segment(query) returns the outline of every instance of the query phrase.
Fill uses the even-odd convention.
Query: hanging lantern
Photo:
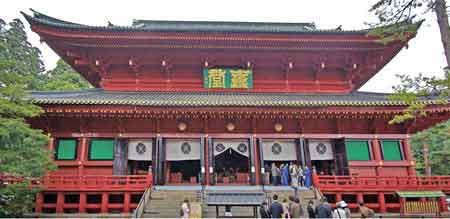
[[[232,122],[229,122],[228,124],[227,122],[226,129],[230,132],[235,130],[235,126]]]
[[[187,128],[187,124],[184,122],[179,122],[178,125],[178,130],[182,132],[186,130]]]
[[[277,132],[281,132],[283,129],[283,125],[282,124],[277,122],[277,123],[274,124],[274,130]]]

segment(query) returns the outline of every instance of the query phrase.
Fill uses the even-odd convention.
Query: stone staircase
[[[180,210],[182,202],[186,199],[188,199],[191,205],[192,215],[195,216],[202,217],[196,212],[201,212],[202,190],[183,190],[179,189],[175,190],[169,190],[156,188],[156,189],[152,191],[150,201],[145,207],[144,211],[143,218],[180,218]]]
[[[179,213],[181,204],[185,198],[191,202],[191,218],[216,218],[216,206],[207,206],[204,202],[206,196],[210,191],[214,191],[214,189],[210,190],[206,189],[205,190],[199,189],[184,189],[181,187],[175,190],[172,187],[170,190],[163,188],[156,188],[152,191],[150,201],[145,208],[144,213],[141,217],[148,218],[175,218],[180,217]],[[246,191],[249,192],[254,192],[256,191],[265,193],[269,203],[274,193],[277,194],[280,202],[292,195],[296,194],[294,190],[289,188],[284,189],[282,188],[275,188],[271,189]],[[301,200],[301,204],[305,209],[309,200],[315,200],[316,196],[314,190],[304,189],[298,189],[297,194]],[[232,207],[231,212],[233,216],[249,216],[253,215],[253,207]],[[225,209],[222,205],[219,209],[219,215],[223,217]],[[228,191],[221,190],[220,192],[247,192],[244,190],[240,191],[231,189]]]

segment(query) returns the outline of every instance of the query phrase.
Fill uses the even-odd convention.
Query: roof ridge
[[[367,34],[369,29],[357,30],[318,29],[316,27],[314,23],[308,22],[301,23],[289,22],[256,22],[234,21],[192,21],[144,20],[138,19],[133,21],[132,25],[128,26],[115,25],[107,26],[108,25],[101,26],[87,25],[70,22],[52,17],[44,14],[33,9],[29,9],[33,12],[34,17],[22,12],[21,13],[29,23],[39,23],[60,28],[77,29],[81,29],[85,28],[90,30],[99,31],[133,31],[178,32],[218,32],[257,33],[314,33],[323,34],[327,33],[340,34]],[[220,24],[227,25],[236,25],[232,27],[220,27]],[[158,25],[151,26],[151,24],[146,25],[145,22],[153,23]],[[243,27],[238,25],[248,25]],[[201,27],[201,25],[206,25],[208,26]],[[271,28],[264,25],[272,26]]]

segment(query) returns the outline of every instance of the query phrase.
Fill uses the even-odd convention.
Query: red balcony
[[[152,184],[152,175],[128,175],[124,176],[104,175],[86,175],[82,176],[76,175],[50,175],[42,177],[40,180],[32,180],[32,184],[37,185],[42,185],[45,191],[143,191]],[[14,183],[23,181],[23,178],[10,176],[0,176],[1,180],[6,183]]]
[[[405,190],[443,190],[450,191],[450,176],[415,176],[389,177],[375,176],[371,177],[335,176],[316,176],[315,185],[323,191],[363,191],[382,191]]]

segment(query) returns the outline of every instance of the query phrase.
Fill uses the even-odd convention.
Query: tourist
[[[271,215],[269,210],[268,205],[266,201],[265,201],[261,204],[260,209],[260,217],[263,218],[271,218]]]
[[[311,199],[308,203],[307,210],[309,219],[310,218],[316,218],[316,212],[314,207],[314,203]]]
[[[278,180],[277,182],[279,174],[279,170],[275,163],[272,163],[271,171],[272,179],[272,185],[276,186],[277,184],[278,186]]]
[[[269,211],[273,219],[274,218],[278,218],[278,219],[282,218],[283,211],[283,207],[278,201],[278,195],[274,194],[273,197],[273,201],[270,207]]]
[[[348,209],[348,204],[343,200],[339,202],[339,204],[344,210],[347,218],[351,218],[351,212],[349,208]]]
[[[290,210],[290,217],[293,218],[301,218],[303,216],[303,212],[302,207],[300,204],[300,200],[297,196],[295,199],[294,197],[294,201],[291,205]]]
[[[304,172],[302,167],[300,166],[299,165],[298,174],[298,178],[300,186],[302,186],[303,188],[304,184],[304,180],[305,182],[304,176]]]
[[[287,202],[287,199],[284,199],[282,204],[283,210],[283,217],[286,218],[290,218],[289,207],[290,203]]]
[[[359,213],[361,214],[361,218],[370,218],[375,216],[374,211],[366,206],[365,206],[364,202],[360,201],[362,202],[359,202]]]
[[[342,205],[341,206],[341,202],[337,202],[336,204],[336,208],[333,212],[333,218],[347,218],[346,213]]]
[[[332,218],[332,209],[326,198],[327,197],[323,197],[322,199],[322,203],[317,207],[316,212],[316,218]]]
[[[269,165],[267,164],[266,163],[264,170],[265,175],[264,176],[264,185],[269,185],[270,183],[270,172],[271,170]]]
[[[288,164],[283,164],[281,168],[281,184],[284,186],[288,186],[289,184],[289,168]]]
[[[225,217],[232,217],[231,208],[231,206],[227,205],[225,207],[225,215],[224,213]]]
[[[289,168],[290,170],[291,181],[291,185],[294,187],[298,187],[298,168],[296,164],[292,163],[291,164]]]
[[[189,200],[187,199],[185,199],[181,206],[181,218],[186,219],[190,218],[189,217],[190,211],[190,207]]]
[[[312,184],[312,178],[311,169],[306,166],[305,169],[304,173],[305,177],[305,179],[304,186],[308,188],[310,188]]]

